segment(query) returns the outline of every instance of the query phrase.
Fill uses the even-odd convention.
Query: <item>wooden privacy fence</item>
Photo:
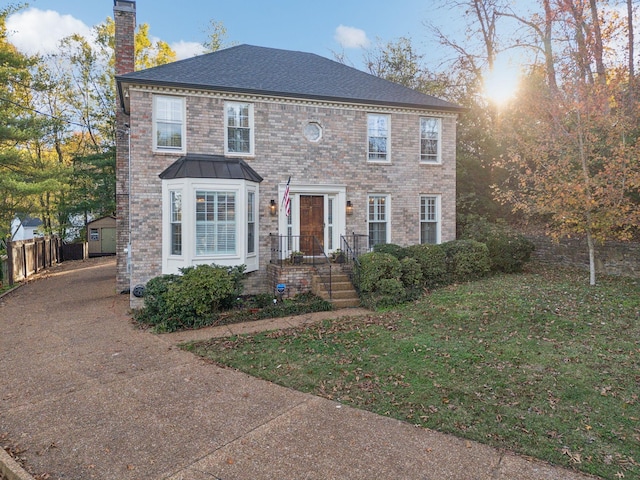
[[[61,240],[56,236],[49,236],[20,241],[11,242],[7,242],[7,262],[8,284],[12,285],[61,261],[60,254]]]

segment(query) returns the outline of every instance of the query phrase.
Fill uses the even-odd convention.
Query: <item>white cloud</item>
[[[339,25],[336,29],[334,39],[344,48],[366,48],[371,44],[364,30],[349,26]]]
[[[169,45],[175,51],[178,60],[192,57],[204,53],[204,48],[201,43],[195,42],[180,41]]]
[[[8,35],[8,40],[22,52],[30,55],[52,53],[58,51],[58,46],[61,39],[73,34],[79,34],[88,39],[92,38],[92,29],[79,20],[69,15],[63,15],[51,10],[44,11],[36,8],[27,9],[9,16],[6,23]]]

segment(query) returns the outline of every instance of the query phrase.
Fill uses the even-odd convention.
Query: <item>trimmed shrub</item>
[[[377,244],[373,246],[373,251],[377,253],[386,253],[392,255],[400,260],[406,257],[407,253],[405,252],[405,248],[395,244]]]
[[[166,321],[167,307],[166,298],[170,285],[180,280],[180,275],[162,275],[151,279],[146,283],[144,293],[144,308],[135,312],[134,317],[136,321],[153,326],[158,325]]]
[[[420,266],[422,273],[422,280],[425,288],[432,289],[446,284],[448,272],[446,255],[442,245],[426,244],[408,246],[405,250],[408,256],[416,260]]]
[[[212,265],[199,265],[181,269],[182,277],[180,282],[175,282],[169,286],[166,299],[169,314],[180,316],[185,320],[209,317],[223,309],[231,306],[236,298],[241,294],[240,279],[235,277],[242,274],[243,269],[231,269],[224,267]]]
[[[407,291],[401,280],[402,274],[402,269],[401,262],[394,256],[388,253],[384,253],[370,252],[359,257],[358,277],[358,286],[363,304],[371,308],[393,306],[403,303],[407,297]]]
[[[401,281],[407,292],[407,298],[417,298],[422,291],[423,281],[423,276],[421,266],[415,258],[406,257],[400,260],[401,266]]]
[[[448,275],[451,282],[463,282],[485,277],[490,270],[490,264],[488,248],[485,244],[472,240],[456,240],[441,244],[446,255],[448,271]]]
[[[358,278],[359,283],[358,287],[361,292],[365,293],[369,293],[377,291],[380,280],[392,278],[399,281],[401,274],[401,268],[400,261],[391,254],[383,253],[370,252],[359,257]]]
[[[488,248],[492,271],[497,272],[514,273],[522,271],[524,264],[530,260],[531,253],[535,250],[534,244],[522,235],[510,231],[508,225],[501,223],[490,223],[485,218],[475,218],[466,225],[462,239],[468,239],[475,240],[486,244]]]
[[[491,266],[491,270],[508,273],[516,273],[521,272],[523,267],[530,259],[532,253],[535,249],[535,245],[523,236],[518,234],[497,234],[490,237],[485,241],[488,249]]]
[[[150,280],[146,285],[144,299],[144,308],[137,312],[136,321],[154,326],[157,331],[168,332],[184,329],[195,328],[213,324],[217,318],[220,311],[231,307],[242,292],[242,274],[245,267],[226,267],[211,265],[200,265],[181,269],[182,275],[164,275]]]

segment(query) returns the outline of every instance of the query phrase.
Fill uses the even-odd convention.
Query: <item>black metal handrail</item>
[[[315,236],[309,235],[286,235],[270,234],[271,242],[271,257],[270,262],[278,265],[289,264],[308,264],[315,265],[329,263],[328,257],[319,241]]]
[[[341,235],[340,239],[341,251],[348,266],[348,270],[351,281],[355,288],[359,291],[359,266],[360,266],[358,258],[363,254],[369,252],[369,236],[364,234],[359,234],[353,233],[348,236]]]

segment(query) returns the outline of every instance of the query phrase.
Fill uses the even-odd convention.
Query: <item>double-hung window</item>
[[[196,255],[202,255],[236,254],[236,197],[234,192],[196,191]]]
[[[389,200],[387,195],[369,195],[368,200],[368,219],[369,241],[369,246],[371,249],[374,245],[379,244],[388,243],[389,227]]]
[[[423,163],[441,163],[441,142],[440,138],[441,128],[441,119],[434,117],[420,117],[420,161]]]
[[[373,114],[369,114],[367,122],[368,124],[368,161],[373,162],[390,162],[390,154],[389,150],[390,144],[390,120],[389,115]]]
[[[184,151],[185,139],[185,99],[181,97],[163,96],[158,95],[154,97],[154,147],[158,150]]]
[[[182,191],[172,190],[170,193],[170,255],[182,255]]]
[[[255,191],[247,191],[247,254],[251,254],[255,253],[256,247],[256,229],[255,206]]]
[[[253,112],[253,105],[248,103],[228,102],[225,105],[225,153],[234,155],[253,155],[254,151]]]
[[[420,243],[437,244],[439,239],[439,219],[440,215],[439,210],[439,196],[420,196]]]

